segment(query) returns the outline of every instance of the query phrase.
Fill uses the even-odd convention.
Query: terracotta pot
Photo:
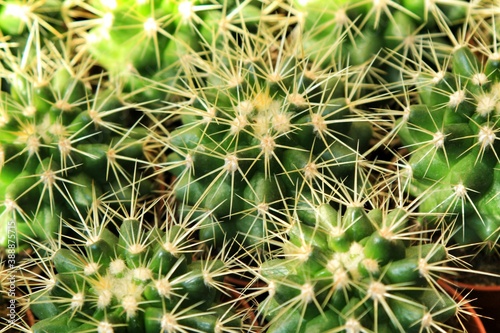
[[[471,315],[463,319],[463,323],[465,327],[467,333],[479,333],[496,332],[500,332],[499,330],[490,330],[490,328],[487,330],[480,317],[485,315],[482,313],[478,314],[475,308],[477,306],[472,301],[464,306],[466,311],[471,314]],[[451,296],[458,301],[464,300],[463,294],[467,295],[467,300],[472,300],[471,296],[468,292],[462,293],[463,288],[459,286],[453,285],[446,281],[441,279],[437,281],[442,288]]]
[[[471,300],[471,305],[475,307],[477,312],[480,316],[484,317],[483,322],[487,332],[500,332],[500,285],[477,285],[465,283],[457,281],[453,281],[457,289],[462,290],[464,294],[468,295],[467,298]]]
[[[228,293],[229,299],[238,300],[238,306],[244,310],[246,323],[250,325],[255,333],[261,333],[261,329],[259,326],[257,318],[255,311],[246,299],[242,295],[237,289],[239,287],[246,287],[250,286],[249,281],[242,279],[228,276],[224,276],[224,281],[226,284],[226,290]]]

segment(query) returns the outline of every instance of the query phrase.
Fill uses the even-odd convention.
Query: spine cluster
[[[276,55],[272,50],[286,41],[280,37],[261,35],[259,40],[249,39],[242,45],[230,44],[236,51],[234,55],[226,49],[210,48],[210,59],[191,56],[186,75],[190,81],[180,89],[188,99],[185,103],[169,106],[166,111],[152,112],[156,119],[180,117],[178,127],[171,131],[161,131],[159,139],[171,150],[161,167],[175,175],[173,190],[177,200],[210,213],[223,231],[223,235],[206,232],[206,237],[212,238],[219,247],[225,238],[233,238],[236,232],[244,238],[242,242],[247,245],[259,243],[281,228],[290,199],[302,196],[311,197],[312,193],[324,187],[334,187],[339,183],[346,187],[352,187],[357,162],[366,153],[373,134],[373,123],[377,122],[377,115],[367,116],[366,105],[371,98],[352,100],[345,86],[349,76],[311,68],[307,58],[301,58],[285,49]]]

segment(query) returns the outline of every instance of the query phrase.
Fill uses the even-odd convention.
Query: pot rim
[[[471,304],[467,302],[463,305],[470,315],[467,319],[466,325],[466,328],[471,328],[472,327],[476,329],[472,331],[468,329],[467,332],[474,333],[487,333],[487,332],[481,319]],[[439,279],[438,282],[439,286],[443,288],[448,294],[459,301],[463,301],[465,297],[461,295],[457,289],[457,285],[455,285],[455,281],[451,282],[443,279]]]

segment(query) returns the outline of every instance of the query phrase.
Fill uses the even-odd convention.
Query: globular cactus
[[[206,237],[213,239],[218,247],[225,238],[230,239],[239,234],[247,245],[267,244],[261,240],[280,229],[281,219],[286,218],[286,201],[298,194],[309,196],[317,189],[335,187],[337,183],[352,184],[356,164],[368,150],[368,146],[379,118],[376,112],[367,111],[370,102],[383,99],[383,95],[351,99],[356,87],[346,87],[350,77],[348,71],[329,72],[310,68],[307,58],[301,58],[296,50],[288,50],[284,36],[275,37],[263,32],[257,38],[247,37],[242,44],[228,43],[224,48],[216,47],[208,49],[212,59],[207,60],[193,53],[185,64],[185,85],[176,89],[186,97],[187,102],[168,105],[161,109],[147,112],[157,123],[158,143],[168,154],[166,162],[158,159],[159,168],[175,175],[173,189],[177,200],[211,214],[216,223],[208,223]],[[167,131],[167,125],[179,120],[175,130]]]
[[[28,306],[38,320],[31,329],[33,333],[66,332],[135,332],[139,333],[176,332],[244,332],[248,309],[239,305],[224,277],[230,273],[232,264],[223,252],[213,256],[203,252],[203,244],[192,239],[200,220],[193,219],[188,213],[183,221],[173,221],[171,211],[164,215],[152,211],[155,205],[110,210],[105,213],[94,212],[87,218],[84,214],[78,222],[70,224],[78,236],[71,239],[62,239],[36,246],[35,257],[25,261],[20,265],[21,278],[29,292],[26,296]],[[41,274],[31,275],[37,269],[41,270]]]
[[[62,37],[65,31],[64,23],[67,17],[67,13],[64,1],[52,0],[45,0],[33,2],[24,2],[7,0],[2,2],[0,6],[0,30],[4,36],[9,36],[11,44],[19,43],[21,50],[26,45],[30,35],[34,36],[35,34],[50,39],[56,39]]]
[[[422,58],[433,58],[421,51],[421,47],[442,40],[440,26],[445,25],[450,29],[457,29],[466,20],[471,9],[476,7],[475,3],[467,1],[456,1],[452,4],[447,1],[416,1],[408,0],[398,1],[390,0],[380,1],[376,0],[370,1],[351,0],[326,2],[319,0],[293,0],[293,6],[298,23],[292,36],[295,41],[304,48],[304,52],[319,66],[328,67],[348,66],[367,68],[361,79],[365,82],[367,90],[373,84],[377,89],[382,85],[388,88],[399,83],[407,70],[415,67],[415,61]],[[340,39],[341,44],[336,46]]]
[[[118,197],[126,200],[135,176],[138,180],[147,160],[144,144],[149,132],[140,125],[140,112],[124,105],[113,88],[104,86],[102,78],[90,76],[91,61],[85,56],[74,58],[74,50],[64,43],[72,40],[64,38],[55,42],[46,39],[44,44],[34,38],[28,52],[22,57],[16,54],[21,51],[14,45],[4,50],[2,60],[0,102],[0,212],[2,234],[0,246],[6,246],[6,224],[12,220],[16,221],[20,239],[28,237],[42,238],[53,237],[60,230],[60,218],[70,219],[77,216],[67,208],[71,197],[81,209],[91,204],[93,191],[99,197],[110,194],[113,201]],[[153,185],[152,180],[142,179],[141,194],[149,191]]]
[[[280,1],[257,0],[243,1],[170,0],[154,1],[107,1],[95,0],[88,3],[74,2],[73,21],[68,25],[73,28],[83,41],[79,47],[85,50],[108,72],[110,80],[128,94],[127,99],[133,102],[146,101],[150,103],[157,99],[167,98],[160,89],[156,88],[158,83],[167,84],[174,84],[179,77],[179,59],[192,52],[201,51],[203,45],[218,44],[228,39],[238,38],[237,34],[254,32],[262,25],[279,26],[286,16],[284,3]]]
[[[414,217],[410,207],[389,208],[385,205],[367,208],[355,203],[337,210],[326,201],[318,205],[309,206],[308,215],[299,209],[280,250],[262,261],[258,269],[257,279],[267,285],[254,292],[257,298],[262,299],[259,305],[259,314],[266,324],[266,333],[285,332],[440,332],[451,327],[448,321],[466,311],[462,309],[463,304],[455,300],[440,287],[437,281],[440,274],[451,269],[446,267],[451,258],[443,241],[427,243],[424,234],[413,228]],[[456,331],[464,331],[459,326]]]
[[[416,77],[415,85],[417,93],[414,99],[406,106],[399,133],[402,142],[409,150],[409,166],[407,174],[409,178],[409,190],[416,197],[422,197],[421,212],[449,216],[433,219],[443,223],[444,228],[455,230],[458,241],[470,244],[479,242],[492,249],[497,245],[500,229],[498,208],[500,204],[499,185],[500,174],[499,155],[500,149],[498,137],[499,127],[499,58],[497,52],[480,46],[476,47],[465,41],[459,44],[454,48],[450,57],[437,69],[422,70]],[[434,220],[430,217],[424,220]]]

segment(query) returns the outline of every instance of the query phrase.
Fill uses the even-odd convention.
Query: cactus
[[[353,202],[336,209],[326,200],[319,204],[297,209],[287,235],[279,251],[262,261],[255,276],[267,286],[255,292],[255,297],[263,298],[259,305],[259,315],[266,320],[266,332],[438,332],[450,328],[448,321],[456,316],[466,314],[462,304],[451,297],[438,284],[438,276],[444,272],[454,272],[447,265],[454,260],[450,255],[443,239],[429,243],[425,232],[414,228],[415,206],[389,208],[386,202],[377,203],[371,196],[365,204]],[[455,327],[456,331],[463,331],[463,328]]]
[[[0,332],[183,332],[426,332],[463,331],[463,327],[450,327],[450,321],[469,314],[464,305],[445,292],[438,282],[442,274],[472,272],[460,265],[465,259],[451,255],[451,243],[478,243],[495,250],[499,233],[498,95],[500,86],[496,9],[491,1],[344,0],[329,2],[313,0],[71,0],[7,1],[0,2],[0,251],[8,243],[6,229],[15,224],[19,246],[15,249],[16,267],[6,269],[2,251],[2,273],[15,274],[20,298],[16,299],[19,317]],[[36,318],[34,325],[23,322],[30,310]],[[394,154],[401,141],[409,155]],[[243,278],[243,284],[235,291],[233,277]],[[0,289],[0,303],[9,300]]]
[[[340,68],[344,67],[365,68],[359,80],[363,81],[367,90],[383,87],[387,89],[399,88],[401,80],[409,69],[414,69],[418,66],[419,60],[424,58],[430,61],[434,61],[433,57],[443,58],[444,52],[437,51],[434,55],[422,52],[422,47],[443,41],[440,27],[444,25],[453,30],[460,28],[463,22],[471,18],[470,12],[477,7],[476,3],[463,0],[450,3],[446,1],[396,1],[392,0],[382,1],[369,1],[351,0],[326,2],[319,0],[292,0],[298,23],[291,38],[301,46],[316,66]]]
[[[148,100],[151,104],[154,100],[167,98],[158,87],[158,83],[172,85],[179,77],[178,68],[180,59],[187,53],[201,51],[203,45],[218,44],[227,39],[231,39],[242,33],[247,34],[257,30],[260,25],[279,26],[286,16],[281,1],[254,0],[240,1],[229,0],[219,1],[192,0],[138,1],[106,1],[94,0],[84,6],[76,2],[76,6],[81,5],[85,10],[81,12],[77,11],[70,24],[83,41],[81,47],[91,54],[98,64],[106,69],[111,81],[127,94],[126,99],[133,102]]]
[[[231,288],[223,279],[230,273],[232,264],[223,252],[213,256],[203,252],[202,243],[192,240],[200,220],[193,219],[191,214],[187,214],[182,221],[172,221],[173,212],[156,213],[155,205],[134,205],[116,210],[109,208],[104,214],[95,207],[88,216],[82,215],[79,220],[69,225],[79,237],[63,238],[43,243],[35,243],[36,258],[25,260],[20,269],[29,292],[26,296],[29,307],[38,320],[32,328],[32,332],[56,332],[62,329],[68,332],[180,332],[225,332],[244,331],[244,319],[247,309],[238,307],[238,302],[231,297]],[[37,268],[42,274],[33,275]]]
[[[112,87],[105,87],[101,78],[93,78],[89,73],[92,63],[87,57],[72,58],[74,50],[63,43],[71,43],[71,39],[62,39],[55,43],[47,39],[44,43],[34,41],[27,49],[36,50],[34,55],[28,51],[23,58],[15,55],[19,51],[13,46],[3,53],[2,69],[1,74],[3,78],[0,94],[0,209],[2,235],[0,246],[6,246],[6,226],[10,219],[16,221],[20,237],[56,237],[60,224],[60,218],[68,219],[77,217],[66,208],[71,197],[81,208],[90,205],[93,190],[98,197],[121,192],[124,200],[136,174],[142,173],[146,162],[146,155],[143,145],[148,136],[147,129],[140,126],[140,113],[122,104],[118,95]],[[140,191],[144,194],[152,188],[152,181],[144,178]]]
[[[175,90],[184,94],[186,102],[170,104],[162,109],[148,112],[158,126],[158,140],[168,155],[165,162],[158,160],[159,167],[177,177],[172,187],[177,200],[211,213],[228,240],[238,234],[244,238],[243,243],[250,246],[262,243],[261,238],[278,231],[286,211],[287,199],[300,193],[306,196],[323,187],[334,187],[339,183],[349,184],[355,171],[355,165],[368,151],[368,144],[374,132],[372,125],[379,121],[376,112],[368,113],[369,104],[384,99],[384,94],[351,99],[358,87],[349,83],[350,71],[329,72],[310,68],[307,58],[301,58],[296,50],[288,50],[285,35],[275,36],[263,30],[256,39],[249,36],[241,43],[228,43],[223,49],[218,46],[208,49],[211,59],[205,59],[197,54],[190,54],[189,61],[185,63],[185,84]],[[215,238],[215,245],[220,246],[223,237],[207,233],[208,238]],[[173,130],[168,130],[166,124],[180,122]]]
[[[484,46],[474,47],[466,40],[460,42],[460,38],[456,37],[456,46],[449,58],[435,71],[422,71],[416,78],[417,95],[415,101],[407,105],[400,123],[399,135],[403,144],[409,149],[409,166],[407,175],[410,179],[409,191],[416,197],[422,197],[421,211],[435,215],[446,214],[446,218],[434,219],[445,224],[443,227],[455,233],[457,242],[466,244],[481,243],[491,250],[497,245],[499,235],[499,177],[498,106],[498,89],[500,85],[498,77],[498,54]]]

